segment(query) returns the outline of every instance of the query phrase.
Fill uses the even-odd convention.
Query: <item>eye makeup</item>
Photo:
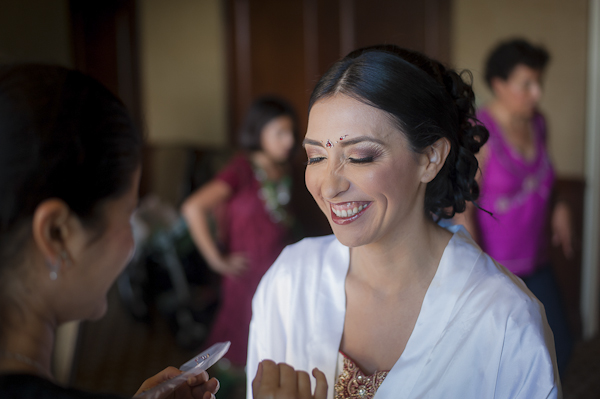
[[[385,152],[381,145],[371,142],[363,142],[347,148],[345,152],[346,152],[346,158],[352,163],[367,163],[372,162],[382,155]]]

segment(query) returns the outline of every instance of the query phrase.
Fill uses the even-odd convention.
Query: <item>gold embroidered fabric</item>
[[[388,374],[388,371],[376,371],[373,375],[367,376],[358,368],[352,360],[340,352],[343,356],[343,369],[338,378],[334,387],[335,399],[372,399],[378,389]]]

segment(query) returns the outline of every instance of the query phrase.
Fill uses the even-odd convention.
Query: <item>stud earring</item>
[[[56,272],[60,269],[61,263],[60,259],[57,259],[57,260],[55,263],[49,262],[49,266],[51,269],[49,275],[50,279],[53,281],[57,280],[58,276],[58,272]]]
[[[48,265],[51,270],[50,271],[49,276],[52,281],[53,281],[57,280],[58,276],[58,272],[63,264],[67,262],[68,262],[68,256],[66,252],[67,251],[62,250],[58,259],[54,263],[52,262],[48,262]]]
[[[434,150],[433,146],[431,146],[433,153],[430,157],[430,162],[434,163],[438,161],[438,153]]]

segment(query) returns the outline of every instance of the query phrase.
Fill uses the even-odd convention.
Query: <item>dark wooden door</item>
[[[308,101],[312,89],[320,76],[339,58],[355,48],[381,43],[391,43],[423,52],[444,62],[449,61],[450,0],[428,0],[422,1],[390,0],[226,0],[226,27],[228,36],[229,88],[231,127],[230,137],[232,144],[242,118],[252,100],[258,96],[268,94],[278,95],[288,99],[296,108],[300,117],[300,130],[302,136],[306,128]],[[305,189],[303,179],[303,154],[296,161],[296,180],[295,200],[297,212],[303,220],[312,220],[305,226],[307,235],[327,234],[330,230],[326,221]]]

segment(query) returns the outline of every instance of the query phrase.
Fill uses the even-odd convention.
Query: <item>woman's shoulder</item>
[[[333,234],[331,235],[305,238],[293,244],[286,246],[270,270],[274,270],[280,273],[287,273],[302,274],[306,271],[307,267],[302,268],[298,266],[310,266],[310,269],[314,271],[328,264],[326,255],[332,251],[337,252],[347,250],[347,248],[340,243]]]
[[[481,107],[483,108],[479,108],[476,112],[476,119],[489,129],[491,126],[495,126],[496,123],[488,107]]]
[[[236,190],[245,183],[252,181],[253,173],[251,162],[246,155],[242,153],[238,153],[232,157],[230,161],[226,164],[224,168],[219,171],[215,177],[215,179],[220,180],[226,183],[234,189],[234,191]]]
[[[337,271],[347,268],[349,255],[348,248],[344,246],[332,235],[306,238],[294,244],[286,246],[277,259],[267,272],[262,279],[257,292],[272,291],[269,287],[285,287],[284,291],[288,293],[299,290],[309,290],[317,286],[322,279],[323,274],[330,270]]]
[[[540,310],[540,303],[521,280],[483,251],[473,240],[463,227],[456,228],[454,245],[457,249],[453,267],[458,269],[469,266],[468,273],[465,278],[462,292],[464,297],[473,298],[478,298],[474,301],[470,300],[468,303],[483,310],[491,310],[492,313],[503,312],[507,315],[522,312],[526,314],[537,314]],[[465,259],[471,259],[472,266],[464,265]],[[455,270],[453,274],[458,274],[459,270]]]

